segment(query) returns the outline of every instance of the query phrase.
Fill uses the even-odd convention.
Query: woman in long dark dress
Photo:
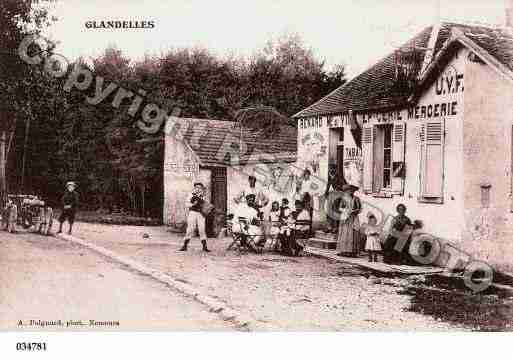
[[[398,251],[394,248],[397,242],[397,238],[390,234],[387,238],[383,246],[384,263],[391,264],[398,264],[402,262],[403,256],[402,251]],[[407,209],[405,205],[401,203],[396,208],[397,214],[392,221],[391,228],[397,231],[402,232],[407,225],[410,226],[412,225],[410,218],[405,215]]]
[[[347,184],[341,187],[344,194],[341,200],[340,210],[341,214],[337,240],[337,254],[340,256],[348,256],[355,257],[359,254],[360,248],[360,227],[358,215],[361,211],[361,203],[358,197],[353,194],[357,189],[357,187]]]

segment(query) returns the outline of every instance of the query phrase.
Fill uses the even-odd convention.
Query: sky
[[[198,46],[207,48],[219,56],[239,55],[247,56],[264,47],[267,41],[287,33],[298,33],[319,59],[325,60],[328,67],[338,64],[345,64],[349,78],[357,75],[398,46],[435,21],[437,14],[443,20],[500,24],[504,22],[504,0],[300,0],[216,0],[212,1],[186,0],[59,0],[49,5],[51,13],[59,19],[47,31],[47,35],[59,42],[57,51],[69,58],[97,56],[109,45],[114,45],[131,59],[141,59],[145,54],[158,55],[171,48],[190,47]],[[155,27],[151,29],[89,29],[84,25],[88,21],[98,21],[102,20],[155,21]]]

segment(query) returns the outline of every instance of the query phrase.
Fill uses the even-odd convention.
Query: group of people
[[[285,255],[296,256],[301,252],[304,246],[298,240],[305,237],[312,227],[306,223],[311,223],[312,218],[310,201],[311,197],[308,192],[309,170],[303,172],[302,186],[296,186],[296,194],[292,207],[288,198],[282,198],[281,201],[273,200],[269,211],[265,210],[270,201],[268,193],[256,187],[256,179],[253,175],[248,177],[248,186],[242,189],[234,198],[235,206],[233,211],[232,232],[236,234],[243,234],[243,240],[246,235],[260,247],[264,247],[269,238],[277,238],[274,249]]]
[[[422,228],[422,222],[417,220],[413,222],[406,215],[407,207],[403,204],[398,204],[396,208],[396,214],[393,219],[390,227],[391,231],[387,234],[383,232],[382,226],[378,226],[378,221],[375,215],[371,211],[367,215],[367,223],[360,224],[359,218],[362,208],[360,199],[354,194],[359,188],[348,184],[342,185],[342,195],[338,204],[339,222],[337,234],[337,254],[341,256],[358,257],[363,249],[368,253],[369,262],[377,262],[379,253],[383,253],[383,261],[388,264],[415,264],[409,253],[409,248],[410,238],[404,245],[396,246],[399,239],[394,234],[393,230],[399,232],[403,232],[407,226],[411,226],[411,233],[418,231]]]
[[[46,235],[50,233],[51,226],[53,222],[53,211],[51,207],[46,206],[46,203],[36,196],[24,196],[22,208],[18,208],[18,206],[12,198],[8,197],[5,208],[3,208],[2,215],[2,225],[3,229],[11,233],[16,233],[16,226],[23,206],[33,206],[40,209],[36,214],[40,221],[45,223],[48,227],[45,231]],[[76,191],[77,186],[76,182],[70,181],[66,183],[66,189],[61,199],[61,211],[59,219],[59,229],[57,233],[58,234],[62,233],[63,225],[66,220],[69,224],[68,234],[71,234],[78,205],[78,195]],[[41,231],[41,223],[39,226],[39,231]]]
[[[338,221],[337,242],[337,254],[341,256],[358,257],[363,248],[368,253],[370,262],[378,261],[378,253],[382,250],[380,238],[380,230],[377,226],[377,219],[375,215],[369,212],[367,216],[367,223],[360,225],[359,216],[362,210],[361,200],[355,194],[359,187],[345,183],[341,188],[342,194],[337,203],[338,210],[337,212],[340,216]]]
[[[272,237],[278,239],[276,249],[287,255],[298,255],[304,247],[298,242],[298,238],[304,238],[311,230],[311,225],[306,225],[307,222],[311,224],[313,210],[312,205],[312,198],[308,190],[310,183],[310,170],[305,170],[301,178],[300,185],[296,185],[292,206],[288,197],[271,201],[269,192],[264,189],[256,186],[257,180],[252,174],[248,178],[248,183],[233,198],[232,226],[231,231],[243,238],[250,237],[257,247],[264,247],[268,239]],[[186,233],[181,251],[187,251],[189,242],[197,229],[204,251],[209,252],[205,224],[206,220],[202,208],[205,203],[205,186],[200,182],[195,182],[193,190],[187,200],[188,212]]]
[[[271,200],[265,190],[256,186],[257,179],[253,176],[248,176],[248,184],[233,199],[235,204],[232,216],[232,232],[252,238],[256,246],[263,247],[269,238],[277,238],[276,249],[287,255],[298,255],[304,246],[298,239],[311,236],[313,211],[312,198],[309,192],[310,171],[306,169],[296,189],[292,206],[289,199]],[[393,234],[384,234],[376,216],[369,211],[366,223],[360,223],[361,201],[355,194],[359,187],[349,184],[332,186],[341,194],[333,204],[336,210],[330,216],[330,227],[326,230],[337,234],[337,254],[341,256],[358,257],[363,250],[368,253],[369,261],[373,262],[378,261],[378,254],[382,252],[384,263],[413,263],[408,253],[408,244],[399,252],[396,247],[397,239]],[[205,186],[198,181],[187,201],[189,212],[187,222],[187,230],[181,250],[185,252],[196,229],[198,230],[204,252],[209,252],[205,227],[205,216],[202,212],[202,207],[205,201]],[[406,215],[406,205],[400,204],[396,208],[397,214],[392,221],[391,228],[399,232],[404,230],[405,226],[411,226],[414,231],[423,227],[420,221],[412,222]],[[271,203],[269,211],[264,209]]]

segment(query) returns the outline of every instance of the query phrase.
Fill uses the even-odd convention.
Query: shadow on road
[[[476,331],[513,331],[513,295],[508,292],[491,288],[482,293],[475,294],[468,290],[461,281],[456,281],[449,278],[435,277],[428,277],[422,286],[412,285],[407,287],[399,293],[408,295],[412,297],[410,311],[428,315],[440,320],[464,326]]]

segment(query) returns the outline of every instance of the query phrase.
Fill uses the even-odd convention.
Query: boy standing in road
[[[69,224],[69,229],[68,234],[71,235],[77,207],[78,207],[78,195],[75,191],[76,187],[77,186],[75,182],[69,181],[66,185],[66,190],[62,198],[62,202],[63,208],[59,219],[60,225],[57,234],[62,233],[62,229],[64,221],[68,220]]]
[[[207,247],[206,222],[204,217],[201,211],[203,203],[205,200],[205,186],[200,182],[194,183],[194,188],[192,192],[189,196],[186,205],[188,207],[189,211],[187,219],[187,227],[183,245],[179,251],[187,251],[190,240],[194,234],[196,227],[199,233],[204,252],[211,252]]]

